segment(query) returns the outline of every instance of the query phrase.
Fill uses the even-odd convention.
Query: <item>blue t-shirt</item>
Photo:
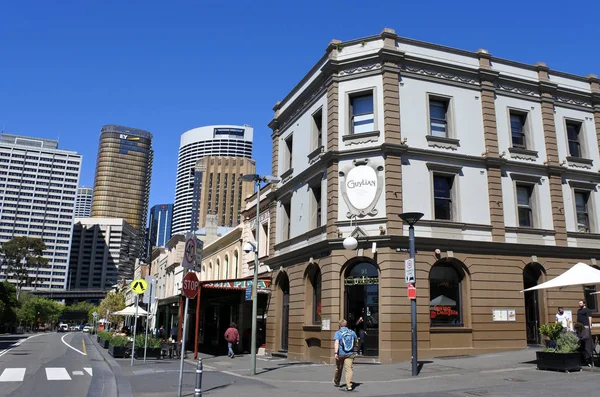
[[[334,333],[334,342],[335,340],[339,341],[338,355],[347,355],[354,354],[354,347],[356,343],[357,339],[357,336],[355,332],[351,330],[346,327],[344,327]],[[349,332],[352,339],[352,345],[351,343],[352,348],[348,351],[344,349],[344,345],[342,339],[342,334],[345,332]]]

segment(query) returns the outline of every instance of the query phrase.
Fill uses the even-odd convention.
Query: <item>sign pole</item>
[[[149,319],[151,311],[151,306],[152,304],[151,299],[148,304],[148,309],[146,317],[145,341],[144,352],[144,360],[143,358],[144,364],[146,361],[147,346],[148,336],[148,327]],[[152,295],[152,284],[149,284],[150,293],[149,294],[150,298]]]
[[[131,354],[131,366],[135,365],[134,364],[135,346],[136,333],[137,329],[138,309],[138,304],[139,296],[140,295],[136,294],[135,305],[136,303],[136,308],[134,324],[134,329],[133,342]]]
[[[185,309],[184,314],[183,330],[182,335],[182,343],[180,363],[179,383],[178,388],[178,397],[182,397],[182,388],[183,372],[185,352],[185,348],[186,334],[188,314],[189,298],[186,297]]]
[[[418,376],[418,359],[417,336],[418,338],[417,329],[417,316],[416,295],[415,298],[411,300],[411,338],[412,368],[412,376]],[[409,255],[413,262],[413,266],[414,268],[415,252],[415,244],[414,227],[411,223],[409,226]],[[413,288],[416,286],[416,277],[413,276],[412,284]]]

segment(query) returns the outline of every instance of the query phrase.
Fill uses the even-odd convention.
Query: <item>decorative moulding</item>
[[[381,63],[375,63],[373,64],[365,65],[347,69],[343,70],[339,72],[339,76],[343,76],[361,73],[379,69],[383,68]]]
[[[445,137],[439,137],[431,135],[426,135],[426,139],[428,142],[429,147],[438,148],[444,149],[457,150],[460,145],[460,141],[458,139]]]
[[[461,75],[438,70],[429,69],[421,67],[406,65],[398,65],[402,70],[420,75],[458,82],[476,85],[479,85],[479,81],[474,78]]]
[[[514,233],[533,234],[546,236],[547,235],[553,236],[557,233],[553,230],[524,227],[505,227],[505,231],[507,232]]]
[[[572,180],[568,180],[568,184],[573,188],[592,191],[596,191],[597,185],[596,183],[585,182]]]
[[[564,103],[572,105],[582,106],[588,108],[592,108],[593,106],[592,102],[585,100],[572,97],[558,96],[554,96],[554,100],[560,103]]]
[[[511,147],[507,149],[511,155],[511,158],[515,159],[519,159],[531,161],[536,161],[538,158],[538,152],[533,150],[526,149],[520,148]]]
[[[318,147],[310,153],[309,153],[307,157],[308,157],[309,165],[311,165],[318,161],[318,160],[322,155],[324,152],[324,146],[320,146]]]
[[[577,168],[588,169],[592,169],[593,164],[593,160],[584,158],[576,157],[572,157],[570,156],[566,158],[566,159],[570,167]]]
[[[448,164],[438,163],[429,162],[425,164],[430,171],[444,173],[457,175],[461,174],[462,170],[461,166],[450,165]]]
[[[520,182],[533,183],[537,184],[541,183],[541,179],[542,177],[538,175],[522,174],[512,172],[511,171],[510,176],[512,180]]]
[[[293,168],[291,168],[281,174],[282,184],[284,184],[291,180],[293,176]]]
[[[343,135],[342,138],[343,142],[348,146],[364,144],[371,143],[378,143],[380,135],[380,131],[376,130],[376,131],[367,132],[355,134],[351,134]]]
[[[369,165],[370,159],[353,160],[353,166],[348,167],[344,170],[339,171],[339,180],[342,197],[349,210],[346,215],[349,219],[354,216],[363,217],[367,215],[376,216],[378,211],[375,207],[379,200],[383,189],[384,175],[384,167],[380,166],[374,167]]]
[[[536,90],[523,87],[516,86],[504,83],[499,83],[499,82],[495,84],[496,88],[502,91],[514,93],[524,95],[535,97],[539,97],[539,92]]]

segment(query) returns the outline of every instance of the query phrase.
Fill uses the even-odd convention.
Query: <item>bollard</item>
[[[199,358],[197,363],[196,374],[196,379],[195,386],[194,397],[201,397],[202,395],[201,387],[202,385],[202,377],[203,369],[202,358]]]

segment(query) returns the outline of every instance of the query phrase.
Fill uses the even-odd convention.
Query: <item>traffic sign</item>
[[[95,310],[92,314],[93,317],[96,318],[98,314]]]
[[[146,276],[145,279],[148,285],[148,289],[145,291],[142,302],[148,304],[153,304],[155,299],[156,293],[156,277],[152,276]]]
[[[246,286],[245,295],[245,300],[247,301],[251,301],[252,299],[252,294],[253,290],[252,289],[252,285],[248,285]]]
[[[194,299],[198,293],[200,286],[199,280],[194,272],[188,272],[184,277],[182,283],[182,291],[185,296],[190,299]]]
[[[416,288],[414,285],[410,284],[409,283],[407,290],[407,294],[409,299],[412,300],[416,300]]]
[[[414,258],[409,258],[405,260],[405,283],[407,284],[411,284],[415,283],[415,273],[414,262]]]
[[[200,263],[198,260],[198,250],[200,250],[200,262],[201,260],[201,256],[202,244],[197,238],[194,233],[186,233],[186,240],[184,252],[184,256],[182,262],[182,268],[186,269],[199,271],[198,263]]]
[[[148,286],[147,282],[143,279],[136,279],[138,280],[134,280],[130,285],[130,288],[134,293],[139,294],[137,295],[142,294],[147,290]]]

